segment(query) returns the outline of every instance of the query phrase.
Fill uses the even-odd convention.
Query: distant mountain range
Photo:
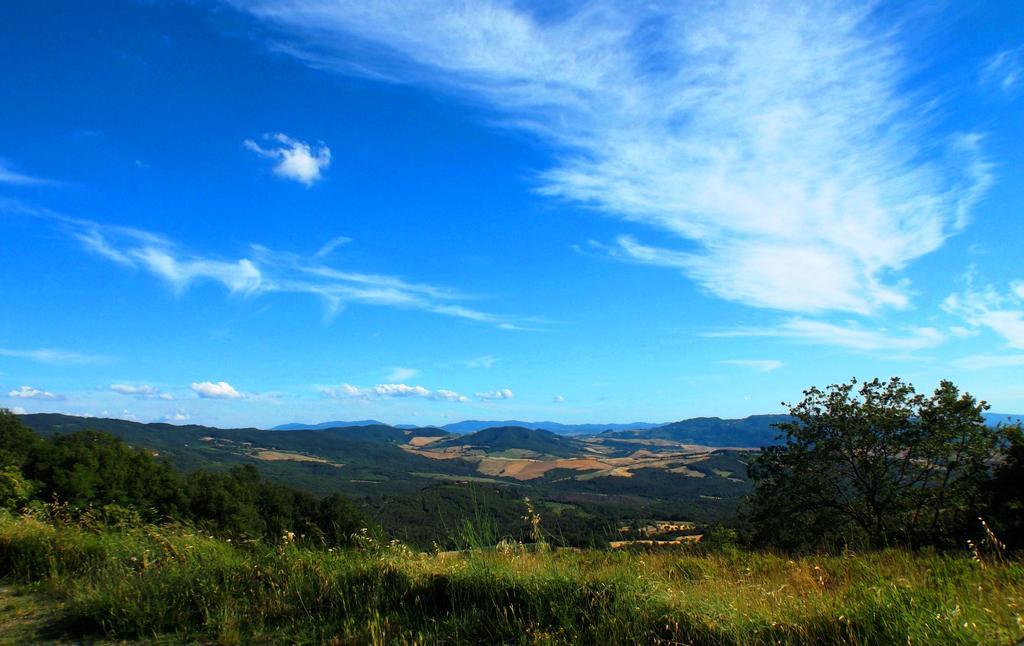
[[[437,427],[452,433],[465,434],[490,428],[507,427],[515,427],[549,431],[557,434],[568,435],[596,434],[608,431],[629,430],[645,430],[661,426],[662,424],[646,422],[620,423],[608,423],[564,424],[550,421],[530,422],[515,420],[487,421],[478,420],[466,420]],[[332,421],[315,424],[292,423],[276,426],[271,429],[275,431],[316,430],[362,426],[379,426],[385,423],[375,420],[363,420],[359,421]],[[399,424],[392,427],[403,429],[419,428],[419,426],[408,424]]]
[[[410,424],[388,425],[377,420],[331,421],[316,424],[290,423],[272,427],[273,431],[318,430],[373,426],[386,426],[406,430],[420,428],[440,428],[450,433],[467,434],[487,429],[514,427],[548,431],[561,435],[588,435],[609,434],[650,439],[669,439],[675,441],[713,446],[758,446],[774,443],[776,432],[772,425],[789,420],[788,415],[754,415],[739,419],[725,419],[717,417],[699,417],[668,423],[635,422],[631,423],[603,423],[566,424],[549,421],[530,422],[518,420],[466,420],[438,426],[421,426]],[[984,413],[986,420],[991,424],[1024,422],[1024,414]]]
[[[273,427],[268,430],[279,431],[316,430],[323,430],[335,428],[344,428],[374,426],[390,426],[383,422],[376,420],[360,420],[358,421],[330,421],[317,424],[289,423]],[[394,428],[407,429],[419,428],[417,425],[399,424],[397,425],[390,425]]]

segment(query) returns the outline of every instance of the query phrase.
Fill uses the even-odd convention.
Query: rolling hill
[[[757,448],[777,443],[778,430],[772,425],[788,421],[792,419],[787,415],[754,415],[740,419],[724,419],[716,417],[700,417],[675,422],[644,430],[611,431],[602,434],[602,437],[624,439],[667,440],[680,443],[719,447],[744,447]]]
[[[569,505],[588,518],[616,519],[669,517],[711,522],[731,517],[750,486],[745,474],[746,452],[686,446],[666,438],[614,437],[603,434],[570,437],[544,430],[519,427],[495,427],[460,436],[438,428],[402,429],[380,424],[308,430],[225,429],[196,425],[147,424],[117,419],[87,418],[56,414],[20,415],[21,421],[44,436],[90,429],[109,432],[134,446],[148,448],[184,472],[202,468],[218,470],[245,464],[253,465],[271,479],[321,495],[338,492],[360,499],[370,508],[403,509],[402,518],[419,515],[421,523],[436,523],[436,511],[419,504],[409,497],[441,485],[468,486],[505,491],[503,495]],[[375,512],[383,520],[398,522],[398,516]],[[457,496],[464,502],[474,496]]]
[[[550,421],[530,422],[515,420],[494,421],[466,420],[454,423],[446,424],[440,427],[452,433],[471,433],[489,428],[502,427],[518,427],[539,430],[543,430],[562,435],[571,435],[594,434],[612,430],[648,429],[659,426],[659,424],[644,422],[622,423],[606,423],[564,424]]]
[[[442,464],[402,449],[401,445],[424,433],[442,437],[449,435],[438,429],[403,430],[384,425],[290,432],[270,431],[252,428],[224,429],[195,425],[148,424],[116,419],[79,417],[57,414],[30,414],[19,416],[25,425],[43,435],[90,429],[108,432],[135,446],[151,449],[180,469],[190,471],[200,468],[220,469],[239,464],[253,464],[270,477],[295,487],[321,494],[340,492],[355,496],[415,490],[436,482],[436,478],[416,474],[438,472],[453,479],[477,475],[473,466],[454,461]]]
[[[577,440],[559,435],[549,431],[512,426],[488,428],[466,435],[453,435],[430,444],[431,450],[453,447],[468,447],[482,450],[488,453],[505,453],[511,451],[518,451],[541,456],[567,457],[576,456],[585,450],[585,446]]]

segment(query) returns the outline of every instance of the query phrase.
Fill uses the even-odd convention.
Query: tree
[[[1004,433],[1005,441],[1001,458],[986,489],[988,503],[986,513],[997,536],[1013,549],[1024,549],[1024,431],[1019,423],[999,429]]]
[[[804,391],[804,400],[789,407],[793,421],[777,425],[783,445],[765,448],[748,470],[756,488],[748,503],[756,541],[787,547],[884,546],[892,544],[941,545],[961,540],[978,512],[982,490],[990,471],[990,461],[999,442],[999,431],[986,425],[982,414],[989,406],[958,390],[950,381],[943,381],[929,398],[916,393],[913,386],[895,378],[885,382],[875,379],[856,388],[857,381]]]
[[[22,424],[12,412],[6,409],[0,408],[0,466],[14,466],[21,467],[26,461],[30,452],[39,442],[39,438],[33,431]]]

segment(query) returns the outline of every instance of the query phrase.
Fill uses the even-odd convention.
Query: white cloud
[[[47,391],[28,386],[22,386],[19,388],[8,392],[8,397],[14,398],[55,400],[60,398],[59,396]]]
[[[468,402],[469,398],[460,394],[460,393],[453,391],[444,389],[440,389],[435,391],[431,394],[431,398],[441,400],[463,402]]]
[[[416,369],[398,366],[396,366],[389,369],[389,372],[386,378],[388,381],[395,382],[400,382],[405,381],[419,374],[421,372]]]
[[[325,396],[331,398],[340,398],[344,397],[353,398],[366,398],[368,393],[362,389],[347,383],[336,387],[324,387],[320,388],[320,392]]]
[[[505,116],[504,125],[525,129],[561,152],[558,164],[541,175],[541,191],[665,233],[684,250],[644,245],[627,238],[620,240],[620,256],[677,268],[719,297],[765,307],[800,312],[835,310],[865,313],[908,304],[910,289],[895,276],[911,261],[934,250],[966,224],[971,209],[991,184],[991,168],[980,152],[980,137],[973,133],[946,136],[934,131],[934,102],[907,84],[916,70],[904,60],[897,29],[869,4],[771,2],[580,4],[554,13],[501,2],[453,3],[436,0],[370,4],[353,0],[228,0],[280,29],[289,45],[278,47],[318,68],[440,86],[489,104]]]
[[[733,360],[724,360],[717,362],[721,364],[734,365],[750,369],[757,372],[770,372],[779,369],[785,365],[782,361],[776,360],[759,360],[735,359]]]
[[[243,398],[243,395],[239,392],[227,382],[223,381],[217,382],[208,382],[199,382],[191,384],[191,389],[195,392],[202,398],[227,399],[236,399]]]
[[[974,288],[971,274],[967,278],[967,286],[962,293],[949,295],[943,302],[942,307],[949,314],[960,317],[971,328],[988,328],[1003,338],[1009,348],[1024,350],[1024,282],[1016,281],[1012,283],[1007,293],[1002,293],[990,285],[980,288]]]
[[[24,174],[17,171],[1,158],[0,161],[0,184],[5,184],[19,186],[28,186],[52,184],[52,181],[45,179]]]
[[[190,259],[180,259],[165,250],[149,247],[137,251],[133,254],[139,265],[166,280],[177,290],[181,291],[197,279],[212,279],[225,285],[231,292],[252,293],[260,288],[262,276],[260,271],[251,260],[244,258],[234,262],[196,258]]]
[[[107,362],[109,358],[101,356],[85,354],[77,352],[47,348],[26,350],[0,348],[0,356],[19,358],[44,363],[58,365],[86,365]]]
[[[832,345],[859,351],[873,351],[904,354],[937,346],[946,340],[946,335],[933,327],[911,327],[896,333],[884,328],[866,328],[854,322],[839,324],[801,318],[791,318],[774,327],[757,327],[709,332],[702,336],[715,338],[738,337],[766,337],[783,338],[820,345]]]
[[[509,389],[500,389],[500,390],[481,392],[474,393],[478,399],[485,400],[497,400],[512,399],[514,396],[513,392]]]
[[[453,289],[409,281],[393,276],[335,269],[314,258],[305,258],[293,253],[278,252],[259,245],[251,245],[248,256],[232,260],[207,257],[189,252],[162,236],[135,228],[102,224],[29,207],[16,203],[0,201],[0,210],[22,213],[54,221],[88,251],[122,266],[147,271],[168,283],[179,294],[196,282],[211,281],[224,285],[230,292],[250,296],[269,293],[307,294],[321,299],[330,315],[350,303],[423,311],[487,324],[503,329],[538,329],[519,326],[516,320],[470,308],[456,302],[471,298]],[[526,318],[523,322],[536,324],[545,322],[535,318]]]
[[[412,386],[402,383],[387,383],[378,385],[368,389],[346,384],[336,387],[320,387],[320,392],[325,396],[331,398],[384,399],[414,397],[435,400],[459,402],[468,402],[468,398],[453,390],[443,389],[431,390],[419,385]]]
[[[564,403],[566,398],[562,395],[557,395],[553,397],[553,402],[556,403]]]
[[[400,383],[390,383],[388,384],[379,384],[373,388],[373,392],[382,397],[406,397],[413,396],[426,397],[431,394],[429,390],[421,386],[410,386]]]
[[[284,144],[277,147],[264,148],[252,140],[245,140],[244,145],[262,157],[280,160],[274,167],[273,172],[281,177],[299,182],[308,187],[322,179],[321,171],[329,167],[331,160],[331,150],[321,142],[315,154],[308,143],[293,139],[282,133],[264,135],[263,139]]]
[[[498,361],[497,357],[490,355],[483,355],[469,359],[462,362],[466,367],[473,368],[491,368]]]
[[[1005,93],[1013,92],[1024,80],[1024,48],[1001,50],[984,61],[980,70],[980,81],[983,86],[995,86]]]
[[[16,406],[9,410],[12,413],[16,415],[25,415],[29,412],[24,408],[20,406]]]

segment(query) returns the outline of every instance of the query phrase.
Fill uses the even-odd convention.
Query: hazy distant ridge
[[[439,427],[449,432],[463,434],[472,433],[489,428],[506,427],[517,427],[535,430],[544,430],[564,435],[595,434],[607,431],[630,430],[644,430],[657,427],[662,424],[649,422],[564,424],[550,421],[529,422],[516,420],[485,421],[481,420],[465,420],[444,425]],[[363,420],[361,421],[332,421],[315,424],[292,423],[276,426],[271,429],[277,431],[300,430],[317,430],[333,428],[343,428],[357,426],[384,425],[382,422],[374,420]],[[410,424],[396,424],[393,428],[420,428],[419,426]]]

